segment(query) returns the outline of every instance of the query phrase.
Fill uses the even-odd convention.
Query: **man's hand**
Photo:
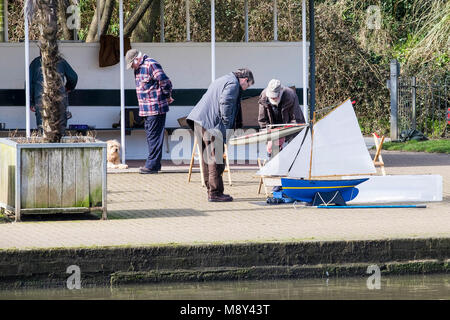
[[[35,106],[34,105],[30,105],[30,109],[32,112],[36,112]]]
[[[273,144],[272,140],[267,142],[267,151],[270,155],[272,153],[272,149],[274,143],[277,145],[279,149],[280,152],[285,141],[285,139],[284,137],[277,140],[276,139]]]
[[[174,102],[174,100],[171,96],[168,100],[169,105],[170,104]]]

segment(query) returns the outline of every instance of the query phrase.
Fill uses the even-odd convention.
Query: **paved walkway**
[[[258,178],[254,176],[255,170],[232,170],[233,185],[225,188],[236,200],[230,203],[207,203],[205,188],[201,188],[199,172],[194,172],[191,183],[187,183],[187,168],[163,168],[163,173],[155,175],[141,175],[134,173],[108,174],[108,220],[104,221],[82,216],[27,218],[22,222],[0,224],[0,248],[43,248],[109,246],[142,246],[146,245],[286,241],[355,240],[405,238],[450,237],[450,155],[417,153],[383,152],[387,174],[439,174],[443,176],[443,201],[427,203],[426,209],[378,209],[324,210],[308,208],[294,209],[292,205],[265,206],[265,195],[257,194]]]

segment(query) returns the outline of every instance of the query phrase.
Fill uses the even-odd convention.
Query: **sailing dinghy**
[[[350,99],[334,109],[314,124],[312,120],[309,126],[301,132],[284,148],[256,173],[264,177],[280,177],[284,195],[299,201],[312,202],[317,192],[340,192],[344,201],[349,201],[355,198],[358,194],[356,186],[368,180],[367,175],[376,174],[376,170],[365,143]],[[359,176],[367,176],[363,178],[342,179],[343,176]]]

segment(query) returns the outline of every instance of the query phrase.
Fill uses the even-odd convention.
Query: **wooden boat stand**
[[[376,152],[373,161],[375,167],[379,166],[381,170],[382,175],[385,176],[386,174],[385,170],[384,163],[381,153],[382,148],[385,138],[384,134],[381,138],[375,133],[372,133],[373,136],[376,148]]]
[[[261,189],[263,185],[264,187],[265,194],[268,198],[269,194],[267,190],[267,187],[264,180],[264,177],[261,176],[259,181],[258,192],[257,194],[259,195],[261,193]],[[259,169],[261,169],[265,164],[267,160],[265,159],[261,164],[261,160],[259,157],[257,160]]]
[[[191,159],[190,162],[188,173],[188,182],[192,181],[191,180],[192,170],[194,163],[194,159],[196,155],[199,157],[199,162],[201,181],[203,187],[207,187],[206,186],[203,173],[203,167],[202,167],[200,158],[201,154],[201,149],[198,142],[197,137],[196,138],[194,134],[194,141]],[[232,184],[231,175],[228,156],[228,149],[226,143],[224,146],[224,152],[225,168],[224,172],[228,172],[228,177],[229,185],[231,186]]]

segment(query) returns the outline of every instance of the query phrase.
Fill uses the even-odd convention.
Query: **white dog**
[[[120,152],[120,143],[116,140],[108,140],[107,143],[107,168],[116,169],[127,169],[128,165],[120,163],[119,150]]]

